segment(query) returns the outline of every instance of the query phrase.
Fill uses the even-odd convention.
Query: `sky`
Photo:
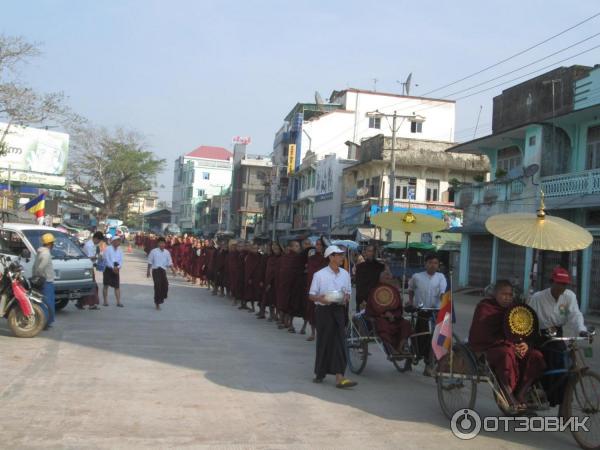
[[[168,162],[158,180],[161,199],[171,200],[173,162],[177,157],[205,144],[232,148],[232,136],[252,136],[249,154],[270,154],[275,132],[281,127],[284,118],[297,102],[313,101],[315,90],[327,99],[332,91],[350,87],[372,89],[384,92],[402,93],[400,82],[413,72],[412,95],[421,95],[483,69],[600,12],[598,0],[559,1],[553,0],[432,1],[381,0],[377,2],[346,0],[246,1],[123,0],[25,0],[3,3],[0,32],[39,43],[42,54],[21,68],[20,77],[40,92],[64,91],[72,109],[100,127],[127,127],[143,134],[150,149]],[[430,94],[440,99],[468,87],[473,89],[447,98],[461,97],[531,72],[600,44],[600,35],[557,55],[478,88],[472,87],[547,56],[600,31],[600,16],[529,52],[462,82]],[[456,102],[456,141],[472,139],[481,109],[477,136],[491,133],[492,98],[506,88],[552,68]],[[600,47],[552,67],[575,64],[592,65],[600,63]]]

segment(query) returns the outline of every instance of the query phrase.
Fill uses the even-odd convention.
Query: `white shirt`
[[[430,275],[425,271],[413,274],[408,284],[408,290],[414,292],[414,305],[417,306],[421,305],[425,308],[439,308],[440,304],[440,296],[445,293],[447,286],[447,282],[445,276],[441,273],[437,272],[432,275]]]
[[[111,244],[105,250],[103,254],[104,259],[106,263],[106,268],[114,268],[115,261],[120,269],[123,263],[123,254],[120,248],[115,249]]]
[[[536,313],[538,317],[540,329],[545,329],[553,327],[560,327],[567,325],[576,332],[587,331],[582,313],[580,312],[575,293],[567,288],[557,300],[552,296],[550,288],[544,290],[537,292],[529,299],[528,304]]]
[[[165,270],[173,265],[171,256],[169,251],[165,249],[163,251],[159,248],[155,248],[148,254],[148,264],[151,265],[153,270],[160,268],[165,269]]]
[[[84,245],[84,251],[86,255],[90,258],[94,258],[96,257],[97,247],[95,243],[94,244],[93,239],[89,239]]]
[[[352,289],[351,286],[351,281],[349,273],[341,267],[337,273],[332,270],[330,266],[328,266],[315,273],[309,291],[309,295],[323,295],[329,292],[335,291],[339,291],[350,294]],[[318,302],[314,304],[323,306],[323,304]]]

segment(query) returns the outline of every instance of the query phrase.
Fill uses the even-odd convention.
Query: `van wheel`
[[[55,304],[55,310],[60,310],[64,308],[68,305],[69,301],[69,299],[59,299],[61,300],[57,300]]]

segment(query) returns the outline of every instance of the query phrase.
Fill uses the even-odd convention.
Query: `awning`
[[[376,228],[359,227],[358,229],[357,227],[356,240],[359,241],[365,241],[374,240],[375,238]]]
[[[342,226],[337,226],[332,229],[331,232],[331,236],[342,236],[346,237],[349,236],[353,236],[356,230],[356,225],[340,225]]]

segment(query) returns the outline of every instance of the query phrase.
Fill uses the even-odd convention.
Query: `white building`
[[[310,155],[315,172],[318,161],[330,155],[345,161],[349,155],[347,142],[359,144],[365,139],[381,134],[391,138],[393,118],[387,117],[373,117],[372,113],[378,112],[384,115],[397,115],[396,128],[397,138],[450,142],[454,141],[455,101],[416,97],[354,89],[332,92],[328,103],[298,103],[285,118],[284,124],[276,134],[273,153],[273,164],[279,166],[280,185],[288,187],[288,192],[281,192],[281,200],[278,206],[278,223],[282,225],[280,229],[302,230],[311,227],[314,218],[312,214],[315,195],[301,183],[304,175],[311,172],[310,166],[302,165],[305,155]],[[340,179],[345,164],[332,164],[332,179]],[[287,183],[287,177],[298,170],[300,177],[293,177],[293,182]]]
[[[231,183],[233,154],[226,148],[210,146],[201,146],[191,152],[181,156],[175,161],[173,188],[173,221],[179,225],[183,231],[192,231],[196,230],[195,215],[196,204],[203,199],[211,198],[229,187]]]

